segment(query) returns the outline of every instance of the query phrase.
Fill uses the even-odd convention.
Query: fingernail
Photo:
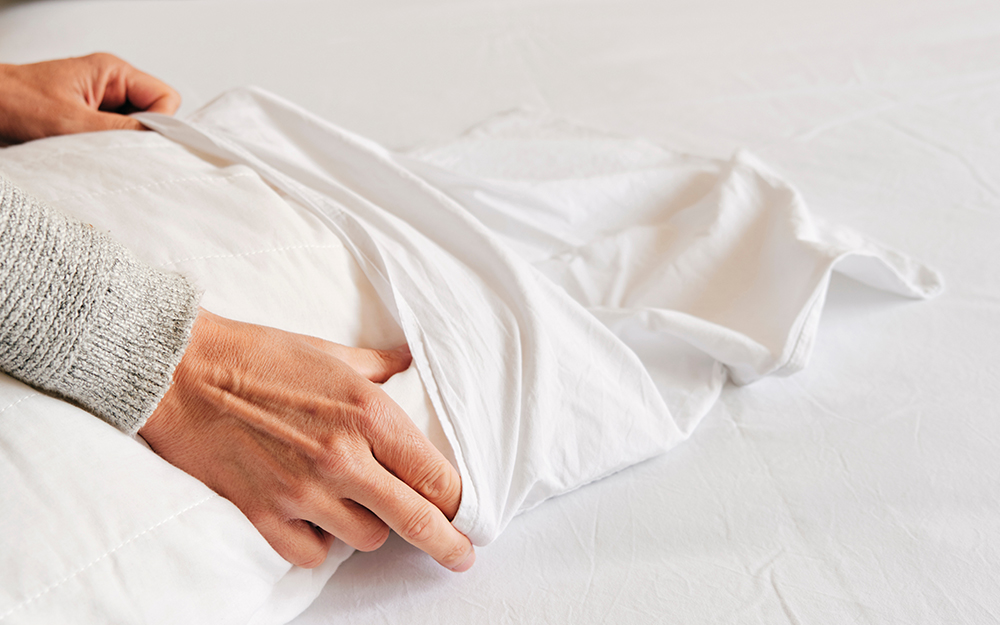
[[[464,572],[470,569],[473,565],[476,559],[475,549],[473,549],[462,563],[450,569],[455,572]]]

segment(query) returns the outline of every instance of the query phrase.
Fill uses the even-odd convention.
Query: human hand
[[[191,342],[175,372],[172,386],[139,433],[159,455],[202,481],[238,506],[276,551],[289,562],[306,568],[320,565],[325,558],[334,536],[362,551],[376,550],[386,539],[390,528],[448,568],[460,572],[472,566],[475,556],[471,542],[447,521],[458,511],[462,484],[456,471],[377,384],[408,367],[412,358],[406,348],[384,351],[345,347],[319,339],[225,319],[202,310],[195,323]]]
[[[144,111],[173,114],[181,103],[179,94],[163,82],[134,68],[123,60],[107,53],[95,53],[87,56],[22,65],[0,65],[0,143],[13,144],[51,136],[103,130],[124,129],[143,130],[143,126],[136,120],[126,116],[129,112]]]

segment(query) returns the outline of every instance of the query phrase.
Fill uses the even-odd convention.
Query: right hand
[[[201,311],[194,325],[191,342],[175,372],[171,388],[139,432],[158,454],[202,481],[238,506],[276,551],[289,562],[304,567],[318,566],[325,558],[334,536],[362,551],[374,550],[386,540],[390,528],[452,571],[466,571],[476,559],[471,542],[450,524],[461,500],[461,480],[456,471],[377,384],[410,366],[409,350],[371,350],[347,347],[310,337],[230,320]]]

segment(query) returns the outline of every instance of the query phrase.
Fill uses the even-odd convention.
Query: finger
[[[371,446],[373,456],[384,467],[441,510],[448,519],[454,519],[461,502],[462,485],[460,476],[454,467],[413,423],[398,405],[378,388],[379,402],[374,404],[386,413],[385,418],[368,418],[368,430],[364,433]]]
[[[373,551],[382,546],[389,535],[389,527],[369,510],[351,500],[342,499],[326,502],[322,505],[300,512],[301,516],[352,547],[361,551]]]
[[[442,565],[451,570],[461,572],[468,570],[475,562],[475,551],[469,539],[455,529],[445,518],[442,512],[401,481],[387,472],[374,470],[370,483],[351,495],[353,499],[376,514],[405,540],[427,553]]]
[[[324,562],[334,539],[331,534],[316,529],[303,519],[287,519],[269,511],[256,517],[247,516],[264,538],[279,555],[291,564],[305,568],[315,568]]]
[[[113,111],[125,108],[131,109],[172,115],[180,105],[181,99],[179,94],[164,82],[133,67],[121,59],[107,53],[97,53],[84,58],[95,66],[94,84],[94,92],[98,97],[97,108],[108,111]]]
[[[154,77],[129,66],[126,77],[128,101],[138,109],[142,111],[173,115],[179,107],[181,102],[180,94],[165,83]]]
[[[383,383],[394,375],[406,370],[410,366],[412,359],[408,346],[404,344],[394,349],[384,350],[369,349],[349,347],[332,343],[327,343],[327,351],[350,366],[361,375],[373,382]]]
[[[142,124],[133,118],[115,113],[110,113],[102,111],[93,111],[88,109],[77,113],[71,120],[65,121],[60,134],[66,134],[112,130],[147,130]]]

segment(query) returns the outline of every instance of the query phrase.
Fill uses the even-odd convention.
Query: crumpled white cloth
[[[454,524],[479,545],[496,537],[515,514],[545,500],[660,453],[682,441],[712,405],[727,377],[742,385],[769,374],[788,374],[804,366],[811,350],[831,271],[835,268],[873,286],[912,297],[929,297],[942,288],[935,272],[852,232],[812,220],[797,192],[747,153],[722,161],[677,154],[637,141],[628,141],[514,115],[493,122],[448,145],[408,155],[397,154],[324,121],[264,91],[244,88],[224,95],[186,121],[150,114],[137,116],[148,126],[188,147],[253,168],[272,185],[314,211],[344,242],[401,326],[463,478],[463,500]]]

